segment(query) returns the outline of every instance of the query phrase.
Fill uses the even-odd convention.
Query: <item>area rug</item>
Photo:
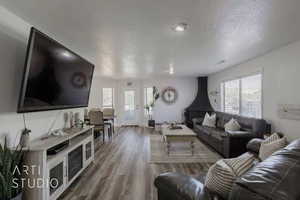
[[[151,135],[149,136],[150,140],[150,163],[214,163],[222,157],[214,151],[198,140],[195,143],[194,155],[191,154],[191,151],[189,143],[180,143],[182,142],[171,143],[171,148],[170,155],[167,154],[166,146],[163,140],[161,135]]]

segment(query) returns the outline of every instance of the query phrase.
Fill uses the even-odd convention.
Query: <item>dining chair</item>
[[[102,133],[103,135],[103,144],[105,141],[105,125],[107,125],[108,124],[104,122],[103,116],[103,112],[99,109],[91,109],[89,113],[90,125],[93,125],[94,127],[94,131],[97,133]],[[109,133],[109,137],[111,137],[111,132],[110,127],[108,131]]]
[[[86,109],[84,109],[84,122],[87,124],[89,124],[89,111],[86,107]]]
[[[115,112],[114,108],[103,108],[103,112],[104,118],[107,122],[111,124],[111,128],[113,133],[115,132],[114,126],[114,122]]]

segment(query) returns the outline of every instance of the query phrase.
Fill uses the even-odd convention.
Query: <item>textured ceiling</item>
[[[193,76],[209,74],[237,64],[265,53],[271,50],[300,39],[300,0],[84,0],[0,0],[0,4],[38,28],[48,33],[76,52],[88,59],[96,65],[96,74],[118,78],[141,78],[164,75],[169,76],[167,72],[170,64],[174,66],[175,72],[174,76]],[[189,26],[188,31],[182,34],[173,32],[170,27],[179,22],[187,22]],[[217,64],[222,60],[227,60],[222,64]]]

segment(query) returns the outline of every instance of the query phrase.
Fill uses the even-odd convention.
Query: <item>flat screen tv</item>
[[[88,106],[90,91],[94,69],[94,65],[89,62],[53,39],[42,33],[35,28],[31,28],[30,36],[28,42],[26,60],[18,107],[17,113],[19,113],[40,111],[73,108],[84,107]]]

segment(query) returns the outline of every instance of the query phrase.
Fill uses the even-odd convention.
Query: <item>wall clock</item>
[[[169,87],[165,88],[162,92],[162,99],[165,103],[170,104],[172,104],[176,102],[178,97],[178,94],[176,89],[171,87]]]

